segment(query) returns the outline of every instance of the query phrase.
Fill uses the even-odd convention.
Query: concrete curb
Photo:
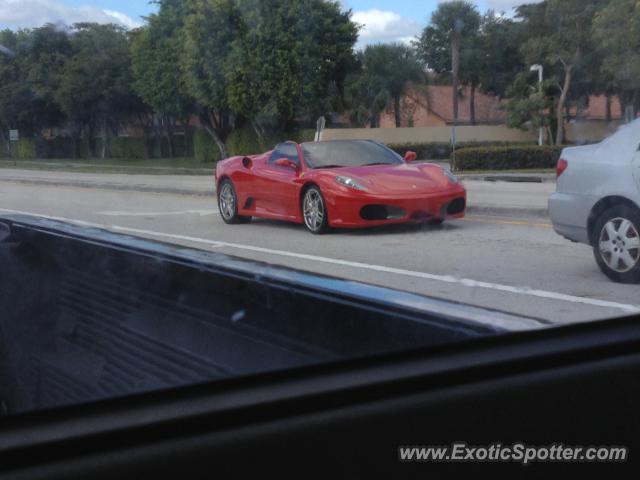
[[[214,188],[208,189],[182,188],[176,187],[163,187],[144,185],[129,185],[117,183],[101,183],[85,181],[71,180],[26,179],[22,178],[4,178],[0,177],[0,182],[6,182],[35,185],[60,186],[66,186],[82,188],[142,192],[147,193],[172,194],[194,196],[213,196],[215,192]]]
[[[514,174],[459,174],[458,177],[463,181],[467,180],[476,181],[499,182],[526,183],[540,183],[555,182],[556,178],[555,174],[520,174],[522,175]]]
[[[118,183],[112,183],[106,182],[102,183],[86,181],[74,180],[34,179],[0,177],[0,182],[8,182],[32,185],[65,186],[80,188],[151,193],[180,195],[191,196],[212,197],[216,194],[213,186],[210,188],[193,188],[167,187],[136,184],[129,185]],[[469,205],[467,209],[468,214],[476,215],[518,217],[526,217],[544,219],[548,218],[548,210],[544,208],[510,207],[487,205]]]
[[[469,205],[467,208],[467,213],[471,215],[488,216],[527,218],[533,218],[543,220],[549,220],[549,213],[547,208],[534,208],[512,207],[506,207],[486,205]]]

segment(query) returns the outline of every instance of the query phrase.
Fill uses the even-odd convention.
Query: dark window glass
[[[299,157],[298,153],[297,144],[293,143],[284,143],[278,145],[271,155],[268,163],[272,163],[281,158],[285,158],[292,161],[297,164],[299,164]]]
[[[380,164],[401,164],[403,161],[400,156],[388,148],[378,143],[371,141],[357,141],[333,141],[309,143],[303,144],[302,148],[304,157],[307,164],[310,168],[337,167],[345,167],[362,166]]]

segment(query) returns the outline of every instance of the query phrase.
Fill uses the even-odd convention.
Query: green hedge
[[[218,147],[209,134],[206,131],[200,130],[193,133],[193,155],[195,159],[201,162],[206,163],[216,162],[216,161],[220,160],[220,155]]]
[[[272,149],[277,144],[288,140],[300,143],[304,142],[313,141],[315,137],[315,130],[311,129],[304,129],[295,131],[266,134],[261,143],[252,128],[246,127],[233,130],[228,138],[226,143],[228,152],[230,156],[256,154]]]
[[[564,147],[560,146],[513,146],[511,147],[489,147],[463,148],[456,151],[455,165],[451,165],[455,171],[474,170],[499,170],[545,168],[554,168]]]
[[[140,159],[145,158],[145,139],[141,137],[115,137],[110,139],[109,146],[109,156],[112,158],[131,158]]]
[[[419,160],[438,160],[449,159],[452,154],[452,147],[450,143],[444,142],[421,142],[419,143],[413,143],[387,144],[387,146],[398,153],[403,156],[408,150],[415,151]],[[461,142],[456,145],[456,150],[464,148],[492,147],[505,146],[521,146],[534,145],[529,143],[509,142]]]
[[[11,155],[12,157],[21,159],[36,158],[36,141],[32,139],[23,137],[17,142],[12,142],[11,149]]]

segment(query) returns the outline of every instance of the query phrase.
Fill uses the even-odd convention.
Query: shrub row
[[[275,133],[267,135],[260,141],[252,128],[241,128],[233,131],[229,136],[227,140],[227,149],[230,156],[239,155],[246,155],[260,153],[271,149],[279,143],[286,141],[294,141],[300,143],[314,140],[315,136],[315,130],[309,129],[304,129],[295,131]]]
[[[554,168],[564,147],[558,146],[511,146],[509,147],[487,147],[465,148],[456,151],[455,164],[451,166],[457,171],[472,170],[498,170],[544,168]]]
[[[88,158],[93,155],[99,156],[102,149],[102,138],[92,139],[91,143],[88,139],[75,139],[68,137],[59,137],[51,139],[36,139],[23,137],[17,142],[11,144],[9,154],[4,147],[0,148],[2,157],[24,159],[34,158],[55,159]],[[146,140],[141,137],[111,137],[108,142],[107,155],[110,158],[141,159],[148,157],[155,158],[166,158],[170,156],[171,149],[167,138],[153,137]],[[194,157],[193,135],[175,135],[173,139],[173,157]]]
[[[59,137],[52,139],[34,139],[23,137],[20,141],[12,144],[10,154],[3,148],[0,156],[24,159],[31,158],[58,159],[87,158],[93,155],[99,156],[102,149],[102,139],[98,138],[90,142],[86,139],[75,140],[69,137]],[[227,149],[230,155],[253,154],[268,150],[277,144],[286,140],[301,142],[314,140],[315,130],[302,130],[269,135],[260,142],[252,128],[235,129],[227,139]],[[166,137],[153,137],[147,140],[141,137],[114,137],[109,139],[107,154],[108,158],[142,159],[147,156],[151,158],[168,158],[171,151]],[[194,157],[205,164],[220,160],[219,148],[206,131],[196,131],[187,135],[176,135],[173,139],[173,157]]]
[[[424,160],[441,160],[451,158],[452,152],[452,147],[450,143],[444,142],[421,142],[419,143],[407,143],[395,144],[391,143],[387,145],[391,149],[402,155],[408,150],[415,151],[419,159]],[[456,145],[456,150],[463,148],[493,147],[502,146],[520,146],[531,145],[526,143],[508,142],[461,142]]]

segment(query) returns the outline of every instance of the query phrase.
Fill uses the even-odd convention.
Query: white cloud
[[[80,6],[68,6],[58,0],[0,0],[0,28],[24,28],[37,27],[47,23],[64,23],[68,25],[79,22],[112,23],[118,24],[128,28],[134,28],[142,24],[121,12],[101,9],[92,5]]]
[[[504,12],[508,14],[512,13],[512,9],[517,6],[527,3],[538,3],[542,0],[486,0],[487,9],[491,9],[497,12]]]
[[[394,41],[406,43],[415,36],[420,34],[422,27],[418,22],[404,17],[394,12],[374,9],[363,11],[354,11],[352,19],[355,23],[362,25],[360,32],[358,47],[368,44],[380,42],[390,42]]]

